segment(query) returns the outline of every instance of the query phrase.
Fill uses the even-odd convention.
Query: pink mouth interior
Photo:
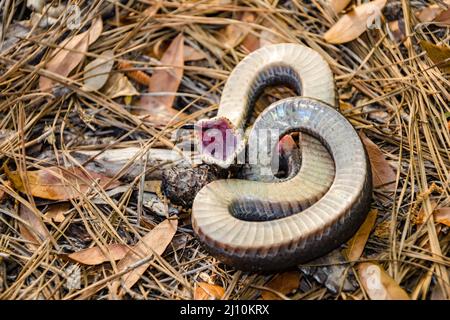
[[[234,155],[238,141],[238,139],[229,123],[224,119],[216,119],[212,120],[206,121],[201,124],[200,132],[201,144],[201,153],[210,156],[221,161],[225,161]]]

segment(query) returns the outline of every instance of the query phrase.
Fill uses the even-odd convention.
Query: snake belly
[[[273,271],[287,268],[316,258],[334,249],[352,236],[364,220],[370,207],[372,186],[370,166],[361,140],[349,122],[326,102],[334,102],[334,86],[323,88],[306,92],[313,98],[297,97],[285,99],[274,103],[259,115],[250,132],[248,141],[257,140],[260,131],[269,128],[279,133],[279,137],[294,131],[302,132],[300,142],[302,158],[300,169],[291,179],[268,182],[231,179],[214,181],[200,190],[193,203],[192,224],[194,231],[209,252],[222,261],[239,269],[255,271]],[[253,79],[240,84],[246,98],[231,108],[228,95],[222,97],[218,116],[228,119],[230,124],[238,127],[245,125],[245,118],[262,87],[279,81],[279,75],[302,95],[306,88],[314,87],[310,82],[311,73],[306,72],[307,78],[298,71],[299,62],[283,59],[279,52],[291,52],[305,47],[297,45],[280,45],[266,48],[264,53],[267,57],[272,50],[277,53],[277,60],[283,60],[281,64],[261,61],[257,63],[248,60],[258,56],[259,49],[240,63],[261,65],[252,71]],[[310,65],[323,66],[324,62],[316,57],[305,63],[301,63],[303,72]],[[232,78],[238,78],[240,70],[250,71],[239,64],[226,84],[225,88],[233,85]],[[228,162],[210,155],[208,161],[225,166]],[[271,160],[275,149],[269,147],[267,156]],[[326,76],[318,82],[329,83],[330,77]],[[308,57],[312,50],[307,49]],[[249,77],[242,75],[241,79]]]

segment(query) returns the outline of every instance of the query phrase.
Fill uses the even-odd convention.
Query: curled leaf
[[[194,300],[220,300],[223,296],[225,293],[225,289],[222,287],[217,285],[211,284],[204,282],[199,282],[196,286],[194,292]]]
[[[184,60],[185,62],[190,61],[196,61],[206,59],[206,57],[207,57],[205,53],[199,50],[194,48],[187,45],[184,45]]]
[[[114,64],[113,58],[114,54],[113,50],[107,50],[101,54],[98,58],[87,64],[84,69],[84,79],[85,77],[84,85],[81,89],[88,92],[95,91],[100,89],[104,86],[108,79],[111,70]]]
[[[404,289],[401,288],[385,271],[382,267],[376,264],[372,263],[361,263],[358,267],[358,273],[362,284],[370,299],[375,300],[409,300],[410,298]]]
[[[66,203],[58,203],[50,205],[49,208],[43,217],[44,221],[47,222],[51,222],[60,223],[64,221],[66,212],[68,211],[70,207],[69,203],[65,202]]]
[[[127,96],[134,96],[139,95],[139,93],[126,76],[121,73],[114,73],[109,78],[107,82],[103,87],[102,90],[105,95],[113,99],[118,97]]]
[[[434,4],[427,7],[423,8],[416,12],[415,11],[415,16],[417,17],[420,22],[431,22],[444,10],[439,6],[435,4]]]
[[[436,222],[443,224],[447,226],[450,226],[450,207],[443,207],[445,208],[440,208],[435,210],[433,214],[434,214],[434,218]]]
[[[220,42],[228,49],[231,49],[235,47],[244,40],[249,33],[250,27],[243,24],[237,24],[233,23],[224,28],[220,34],[219,37]],[[255,18],[254,14],[249,12],[245,12],[241,14],[239,20],[245,23],[250,23],[254,22]]]
[[[360,5],[350,12],[341,17],[334,26],[333,26],[325,33],[324,37],[325,41],[335,44],[342,44],[353,40],[357,38],[367,30],[377,26],[377,24],[382,14],[381,11],[386,4],[386,0],[377,0]]]

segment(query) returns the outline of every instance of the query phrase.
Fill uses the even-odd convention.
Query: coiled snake
[[[258,140],[261,131],[269,129],[280,134],[277,138],[294,131],[300,131],[301,166],[289,179],[278,179],[274,175],[263,181],[232,179],[214,181],[202,188],[195,198],[192,213],[192,223],[194,231],[209,251],[222,261],[243,270],[264,271],[284,269],[320,256],[332,250],[350,238],[363,222],[370,207],[372,188],[370,165],[363,145],[358,135],[346,118],[329,105],[335,105],[335,93],[333,76],[328,64],[316,51],[298,44],[280,44],[263,47],[242,60],[232,72],[225,86],[216,118],[199,121],[197,132],[203,161],[226,168],[231,165],[249,142]],[[267,85],[284,84],[295,90],[298,96],[281,100],[271,105],[259,115],[247,136],[243,132],[250,110],[261,92]],[[221,138],[225,140],[220,148],[207,148]],[[267,158],[272,159],[276,148],[270,147],[266,153]],[[211,128],[222,135],[210,136]],[[258,165],[253,165],[253,170],[259,170]]]

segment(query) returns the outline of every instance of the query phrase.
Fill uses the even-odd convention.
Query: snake
[[[322,256],[346,242],[354,235],[365,219],[370,208],[372,196],[372,179],[370,163],[364,146],[358,134],[349,121],[335,108],[336,98],[333,74],[328,64],[320,53],[304,45],[285,43],[265,46],[249,54],[234,68],[225,84],[216,117],[198,120],[196,134],[202,162],[228,169],[253,141],[267,141],[259,138],[263,130],[270,130],[276,133],[278,139],[292,132],[300,132],[299,146],[302,160],[296,161],[299,170],[291,169],[288,177],[276,177],[274,172],[262,174],[257,163],[253,165],[255,179],[223,179],[210,182],[197,193],[193,202],[191,222],[195,234],[207,250],[215,257],[226,264],[242,270],[255,271],[275,271],[290,268]],[[257,117],[252,127],[246,131],[249,116],[259,96],[266,87],[281,84],[290,87],[297,95],[274,102]],[[269,159],[273,159],[277,148],[272,144],[261,153]],[[258,180],[263,176],[269,177],[264,181]]]

